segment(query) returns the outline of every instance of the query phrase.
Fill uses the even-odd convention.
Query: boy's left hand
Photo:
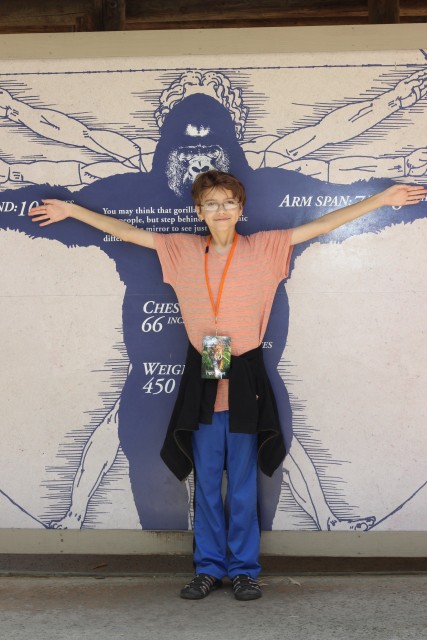
[[[427,194],[427,190],[424,186],[416,185],[396,184],[379,194],[382,202],[381,206],[403,206],[417,204],[423,200]]]

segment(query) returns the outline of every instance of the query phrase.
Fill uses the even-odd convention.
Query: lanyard
[[[215,324],[216,334],[217,336],[217,324],[223,288],[226,276],[232,259],[237,242],[238,235],[239,234],[235,233],[232,246],[221,278],[218,294],[216,305],[214,302],[213,296],[209,281],[208,270],[208,255],[212,237],[209,236],[205,253],[205,258],[204,262],[206,283],[215,319]]]

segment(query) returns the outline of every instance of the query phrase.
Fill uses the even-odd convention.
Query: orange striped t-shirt
[[[231,336],[231,353],[239,355],[260,345],[264,336],[278,284],[288,275],[291,252],[291,229],[261,232],[246,236],[239,235],[234,253],[225,281],[218,316],[218,335]],[[178,299],[183,320],[190,342],[201,353],[203,336],[215,334],[215,320],[205,279],[204,262],[207,237],[185,234],[155,234],[155,246],[161,263],[164,281],[173,287]],[[220,282],[228,256],[218,254],[211,244],[208,255],[208,274],[213,297],[216,302]],[[228,380],[219,380],[215,411],[228,410]]]

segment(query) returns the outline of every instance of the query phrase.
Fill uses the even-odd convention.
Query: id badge
[[[201,377],[204,379],[228,379],[231,360],[231,337],[227,336],[204,336],[202,344],[202,366]]]

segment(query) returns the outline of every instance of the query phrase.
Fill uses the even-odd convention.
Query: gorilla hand
[[[405,166],[406,168],[405,175],[418,177],[427,175],[427,148],[421,148],[416,150],[409,155],[405,159]]]
[[[427,69],[417,72],[399,82],[391,93],[395,100],[401,108],[406,108],[412,106],[427,95]]]

